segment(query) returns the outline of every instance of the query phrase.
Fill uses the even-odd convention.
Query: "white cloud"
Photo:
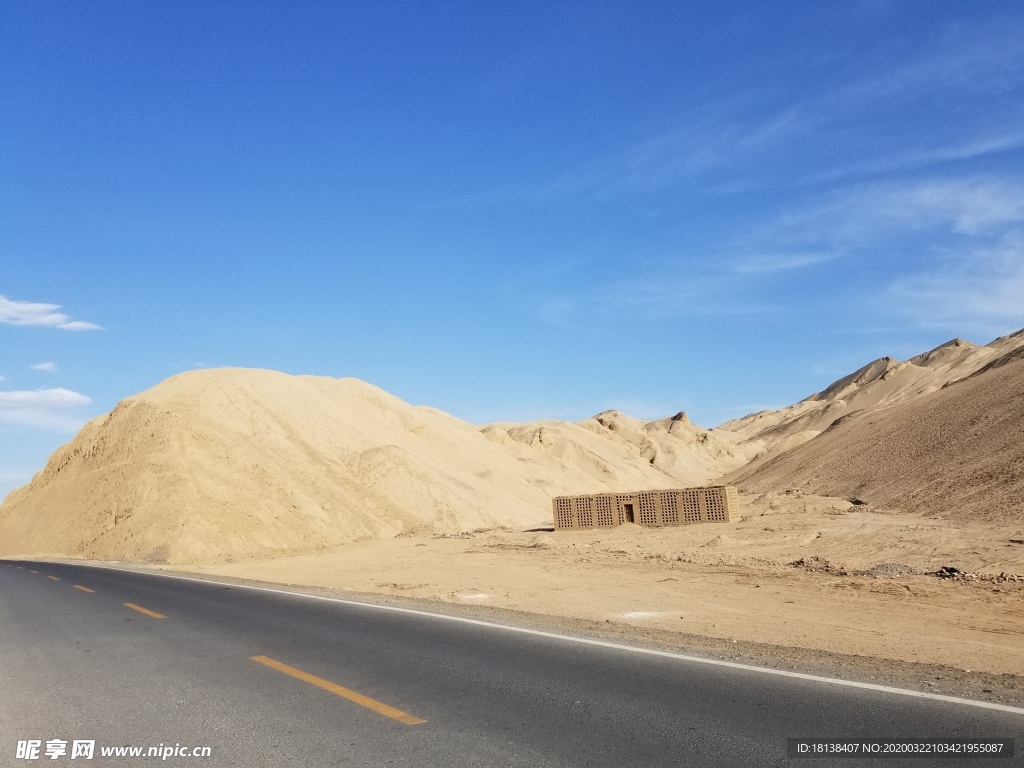
[[[970,328],[996,335],[1024,325],[1024,229],[1010,232],[996,247],[976,248],[966,253],[947,254],[933,270],[896,280],[887,291],[887,300],[902,313],[912,318],[922,325],[959,329]]]
[[[878,71],[853,80],[836,90],[835,99],[860,102],[889,98],[905,101],[909,98],[923,98],[936,92],[945,93],[955,91],[972,95],[986,95],[1003,93],[1018,86],[1024,78],[1024,42],[1013,22],[1001,24],[988,22],[974,26],[956,25],[921,54],[897,66],[883,67]]]
[[[780,307],[768,301],[739,294],[735,275],[723,271],[696,276],[679,269],[612,284],[599,290],[592,301],[604,303],[602,308],[618,317],[629,316],[641,320],[674,316],[693,316],[716,317],[761,314],[779,311]]]
[[[900,232],[909,233],[933,230],[962,235],[1001,235],[1008,227],[1024,221],[1024,184],[991,177],[954,177],[862,184],[844,188],[834,193],[828,201],[801,209],[784,216],[773,225],[774,235],[797,241],[819,243],[848,248],[867,244]]]
[[[55,409],[65,409],[88,405],[92,402],[88,396],[63,388],[49,388],[45,389],[14,391],[0,391],[0,411],[28,407]]]
[[[683,128],[649,138],[623,150],[600,158],[557,179],[537,194],[541,200],[587,190],[602,194],[624,189],[632,191],[647,191],[675,184],[698,175],[726,168],[733,169],[778,143],[792,138],[804,129],[805,124],[796,108],[788,108],[756,121],[737,113],[739,105],[731,102],[709,105],[698,115],[689,115]]]
[[[837,58],[835,74],[820,89],[810,88],[798,92],[709,88],[717,97],[690,105],[672,127],[597,158],[560,176],[539,192],[540,199],[582,193],[642,193],[684,183],[704,194],[727,194],[744,189],[815,184],[855,175],[873,175],[981,157],[1019,149],[1024,143],[1015,91],[1024,85],[1024,42],[1015,23],[987,22],[975,25],[954,25],[916,49],[901,53],[884,44],[867,51],[850,52]],[[917,126],[907,132],[908,117],[919,118],[918,109],[935,111],[937,99],[959,106],[956,118],[931,122],[925,136]],[[867,142],[858,132],[866,114],[885,121],[883,135]],[[816,157],[817,163],[807,166],[803,158]]]
[[[732,263],[732,270],[737,273],[744,274],[764,274],[794,270],[822,263],[831,259],[833,254],[788,254],[764,255],[745,258]]]
[[[48,373],[54,373],[59,370],[58,366],[52,362],[45,362],[43,363],[35,364],[30,366],[31,369]]]
[[[91,399],[85,395],[63,388],[49,388],[47,389],[12,391],[0,391],[0,424],[18,425],[62,432],[76,431],[86,420],[75,415],[75,411],[91,404]]]
[[[94,323],[83,321],[72,321],[57,325],[60,329],[72,331],[102,330],[101,326]]]
[[[0,323],[19,326],[32,326],[55,327],[60,329],[72,331],[99,330],[100,326],[90,322],[73,320],[66,314],[58,312],[61,305],[11,300],[0,294]]]
[[[921,144],[879,156],[860,160],[830,169],[822,173],[810,175],[805,181],[812,184],[837,182],[843,178],[888,175],[947,162],[969,160],[1021,149],[1024,145],[1024,132],[1016,128],[1008,128],[956,139],[949,142],[927,146]]]

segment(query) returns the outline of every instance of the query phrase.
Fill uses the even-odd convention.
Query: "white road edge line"
[[[721,660],[711,659],[665,651],[636,647],[600,640],[578,637],[415,609],[271,588],[222,582],[192,577],[109,566],[63,561],[55,561],[67,565],[73,565],[224,586],[242,589],[288,595],[373,609],[410,614],[588,645],[709,665],[874,691],[995,710],[1024,715],[1024,708],[952,696],[917,691],[887,686],[775,669]]]

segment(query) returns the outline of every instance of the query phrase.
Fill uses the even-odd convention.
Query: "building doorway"
[[[634,505],[630,503],[626,503],[624,506],[624,510],[626,522],[630,523],[634,523]]]

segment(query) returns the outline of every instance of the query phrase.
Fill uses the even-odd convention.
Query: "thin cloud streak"
[[[0,323],[18,326],[30,326],[53,327],[70,331],[101,330],[100,326],[94,323],[83,321],[73,320],[67,315],[58,311],[62,306],[55,304],[11,300],[0,294]]]
[[[847,248],[866,245],[893,234],[941,230],[948,233],[972,236],[997,235],[1024,219],[1024,184],[992,177],[968,177],[964,178],[934,178],[911,181],[896,181],[860,184],[838,190],[825,203],[815,203],[782,215],[770,226],[767,235],[789,242],[809,242]]]
[[[63,388],[46,388],[46,389],[11,391],[0,391],[0,412],[7,410],[28,407],[54,409],[66,409],[89,405],[92,401],[88,396]]]
[[[852,80],[834,91],[834,101],[852,105],[883,99],[894,99],[905,103],[908,98],[921,99],[937,91],[957,90],[977,94],[999,93],[1018,86],[1024,79],[1024,41],[1014,23],[1009,26],[986,24],[972,29],[960,27],[953,28],[927,52],[898,66],[886,69],[880,74],[866,75]]]
[[[962,140],[921,149],[914,148],[859,162],[837,167],[821,173],[808,176],[803,182],[807,185],[834,183],[853,177],[885,176],[955,161],[972,160],[1008,152],[1024,148],[1024,131],[1009,130],[985,135],[976,135]]]
[[[835,258],[835,254],[817,253],[819,254],[784,254],[751,256],[735,262],[731,266],[731,270],[739,274],[766,274],[796,270],[824,263]]]
[[[12,425],[58,432],[74,432],[82,426],[87,419],[75,415],[74,411],[90,405],[92,401],[88,396],[63,388],[49,388],[47,389],[7,391],[0,391],[0,424]]]
[[[966,255],[948,254],[934,270],[896,280],[888,289],[887,298],[901,308],[901,312],[923,326],[959,329],[968,328],[991,333],[1001,333],[1007,325],[1024,326],[1024,230],[1017,230],[1008,234],[997,247],[985,249],[976,249]]]
[[[871,152],[861,160],[810,173],[751,172],[760,165],[771,163],[780,149],[800,155],[807,139],[827,130],[834,141],[848,126],[852,117],[869,105],[877,111],[880,100],[896,101],[901,106],[952,90],[979,98],[1018,87],[1024,82],[1024,42],[1020,36],[997,27],[974,30],[953,30],[923,53],[898,66],[875,65],[882,72],[849,76],[836,87],[779,105],[765,118],[764,98],[758,93],[711,103],[689,114],[681,128],[653,137],[562,176],[537,193],[541,200],[588,191],[603,195],[615,192],[644,192],[699,178],[720,177],[712,186],[702,185],[704,191],[742,191],[769,186],[798,186],[826,183],[855,175],[887,174],[958,160],[968,160],[1018,149],[1024,146],[1024,133],[1018,129],[1020,113],[1005,114],[1003,131],[964,124],[968,135],[952,136],[929,148],[919,149],[921,136],[910,136],[903,151]],[[887,148],[899,140],[890,136]]]
[[[750,126],[744,125],[739,117],[728,118],[723,115],[710,115],[700,122],[696,121],[678,130],[648,139],[563,175],[537,193],[537,199],[542,201],[584,191],[606,194],[619,190],[648,191],[676,184],[694,176],[712,171],[723,165],[755,155],[759,151],[803,130],[798,112],[794,109],[787,109]]]

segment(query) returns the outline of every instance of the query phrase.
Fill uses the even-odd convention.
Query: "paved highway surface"
[[[0,766],[41,765],[337,766],[479,767],[622,766],[935,765],[1024,766],[1024,713],[983,708],[700,663],[402,611],[163,576],[64,564],[0,560]],[[788,737],[927,738],[1016,738],[1017,756],[1010,759],[824,760],[787,758]],[[101,746],[211,747],[211,757],[101,757]],[[70,757],[74,740],[96,742],[93,761]],[[40,741],[38,760],[18,758],[19,742]],[[47,759],[47,741],[67,741],[66,754]]]

